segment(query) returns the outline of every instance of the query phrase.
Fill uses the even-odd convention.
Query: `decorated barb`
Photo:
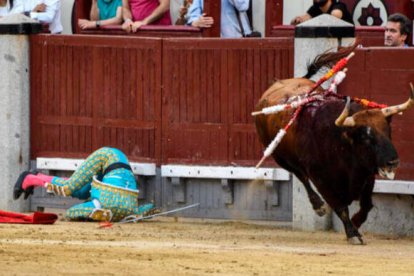
[[[312,93],[315,90],[321,85],[325,82],[331,78],[337,73],[343,69],[344,69],[348,62],[355,54],[356,53],[352,52],[347,57],[343,58],[337,62],[333,68],[329,70],[326,74],[317,81],[307,93],[308,94]]]
[[[310,103],[317,101],[324,101],[329,96],[333,96],[341,99],[344,97],[337,94],[337,87],[346,77],[347,70],[345,67],[350,59],[354,56],[354,51],[346,57],[338,61],[332,69],[331,69],[322,77],[302,96],[294,96],[289,99],[286,104],[280,104],[264,108],[262,110],[253,112],[252,116],[273,114],[292,109],[296,109],[286,126],[282,130],[281,128],[275,137],[265,150],[263,156],[256,166],[258,169],[264,161],[272,154],[287,133],[288,130],[295,121],[304,107]],[[369,108],[386,108],[387,105],[377,103],[364,99],[355,98],[351,100]],[[334,75],[335,77],[328,89],[320,93],[313,92],[322,84],[333,77]]]
[[[343,58],[337,62],[333,68],[331,69],[314,84],[310,89],[310,90],[305,93],[305,99],[300,99],[296,101],[289,104],[283,104],[267,107],[259,111],[252,112],[252,116],[256,116],[262,114],[272,114],[280,112],[284,110],[297,108],[304,105],[308,104],[311,100],[306,97],[317,89],[318,87],[331,78],[336,74],[334,81],[332,82],[328,91],[336,93],[337,87],[345,78],[347,69],[345,67],[350,59],[355,55],[353,51],[347,57]]]

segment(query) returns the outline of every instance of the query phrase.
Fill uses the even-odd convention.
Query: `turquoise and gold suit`
[[[73,206],[66,211],[66,217],[72,220],[81,220],[88,219],[99,220],[118,221],[130,215],[139,215],[153,208],[153,204],[146,204],[142,206],[138,207],[138,189],[136,181],[126,156],[120,150],[113,148],[105,147],[99,149],[91,154],[74,173],[69,179],[54,177],[51,182],[46,191],[65,196],[70,196],[81,199],[89,199],[86,202]]]

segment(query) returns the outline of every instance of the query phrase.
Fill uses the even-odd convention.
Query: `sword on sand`
[[[196,207],[200,205],[200,203],[196,203],[190,205],[178,208],[163,212],[143,217],[135,215],[128,216],[121,220],[119,223],[131,223],[140,221],[153,218],[155,217],[162,216],[169,214],[174,213],[188,209]]]

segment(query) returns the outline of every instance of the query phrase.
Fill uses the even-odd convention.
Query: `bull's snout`
[[[378,172],[381,177],[386,178],[392,180],[395,178],[395,173],[400,161],[398,160],[400,159],[394,159],[396,160],[389,161],[385,164],[387,165],[383,167],[378,169]]]

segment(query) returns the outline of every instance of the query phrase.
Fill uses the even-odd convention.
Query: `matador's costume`
[[[14,188],[14,199],[18,199],[23,192],[25,195],[25,200],[33,191],[34,187],[46,187],[48,193],[64,196],[70,196],[81,199],[89,199],[86,202],[73,206],[66,211],[66,217],[71,220],[81,220],[90,219],[98,221],[118,221],[130,215],[144,215],[153,212],[155,209],[153,204],[146,204],[138,207],[138,191],[136,181],[126,156],[119,149],[104,147],[91,154],[74,173],[69,179],[41,174],[42,173],[26,171],[19,176]]]

